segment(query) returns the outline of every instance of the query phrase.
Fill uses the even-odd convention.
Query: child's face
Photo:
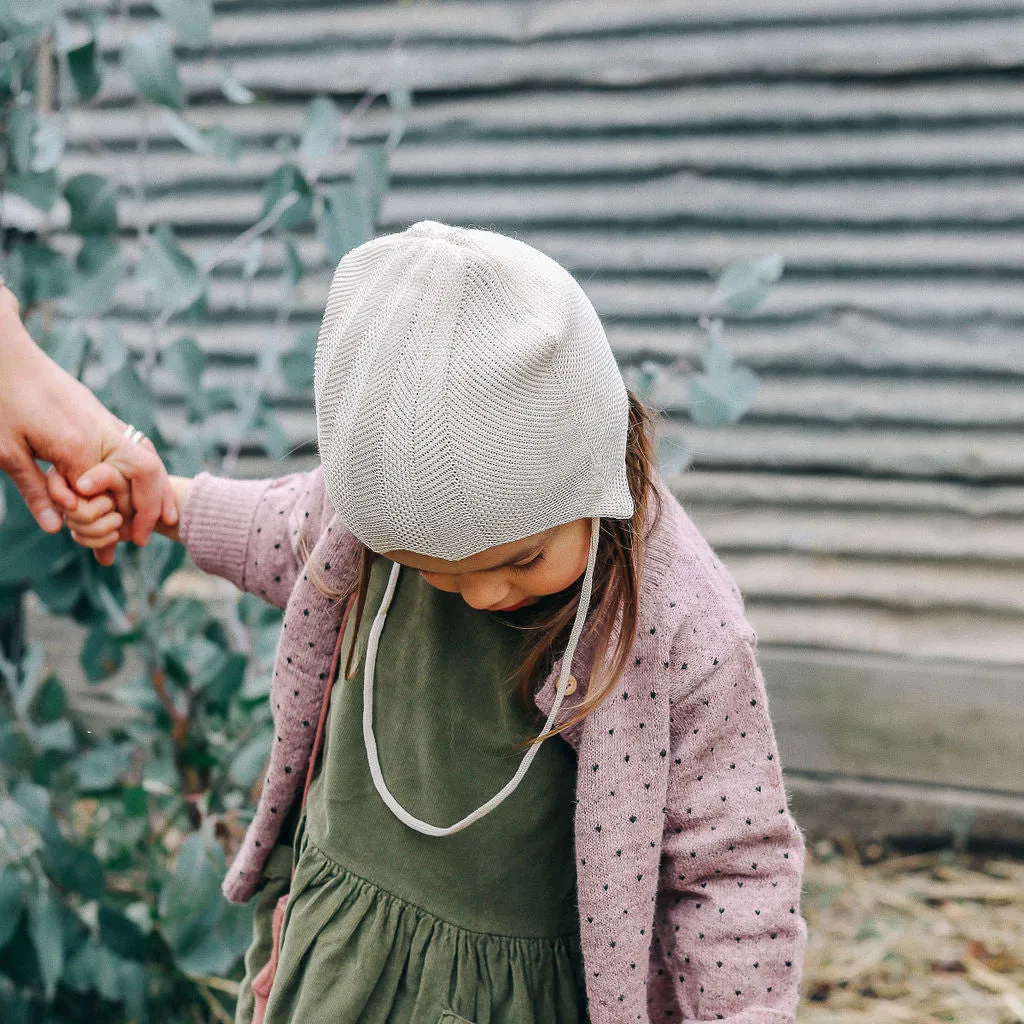
[[[492,547],[462,560],[450,561],[403,551],[384,552],[384,557],[419,571],[426,581],[441,590],[460,594],[472,608],[491,611],[506,610],[535,603],[541,597],[564,590],[583,575],[587,567],[591,532],[590,519],[582,518],[518,541]]]

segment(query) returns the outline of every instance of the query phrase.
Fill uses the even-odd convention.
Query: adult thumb
[[[54,508],[49,498],[45,477],[33,458],[25,452],[16,457],[14,465],[5,466],[5,470],[14,482],[30,511],[41,528],[48,533],[56,533],[63,527],[62,516]]]

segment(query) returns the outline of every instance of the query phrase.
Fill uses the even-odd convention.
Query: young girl
[[[284,1024],[707,1021],[783,1024],[794,1020],[807,930],[798,910],[805,844],[788,808],[753,631],[735,583],[653,468],[649,414],[624,385],[596,312],[571,274],[538,250],[497,233],[425,221],[363,244],[342,258],[333,277],[316,351],[314,384],[320,466],[276,479],[173,478],[181,521],[161,532],[185,544],[195,564],[286,610],[271,691],[276,733],[258,809],[223,887],[230,900],[260,899],[237,1019]],[[115,539],[121,523],[105,493],[65,516],[79,543],[100,548]],[[114,490],[124,484],[102,464],[89,473]],[[51,474],[53,497],[67,485]]]

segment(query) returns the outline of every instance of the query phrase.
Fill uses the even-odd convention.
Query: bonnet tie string
[[[485,803],[459,821],[447,827],[437,826],[421,820],[406,810],[389,791],[382,775],[373,728],[373,695],[374,673],[378,644],[402,565],[396,562],[391,571],[387,587],[369,634],[364,673],[363,712],[363,734],[370,773],[375,787],[382,800],[397,818],[411,828],[425,835],[441,837],[460,831],[489,813],[513,793],[526,773],[541,744],[533,743],[523,758],[515,774],[503,788]],[[574,653],[589,609],[599,535],[600,517],[592,517],[589,557],[576,614],[562,663],[554,701],[543,730],[549,732],[561,707]]]

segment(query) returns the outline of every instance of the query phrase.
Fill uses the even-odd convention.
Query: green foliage
[[[91,38],[88,42],[68,52],[67,57],[70,73],[77,92],[80,99],[88,101],[98,94],[102,83],[102,66],[99,56],[99,49],[95,40]]]
[[[84,236],[113,234],[118,228],[116,187],[109,180],[94,174],[84,173],[72,177],[64,187],[64,195],[70,207],[70,231]]]
[[[702,354],[704,372],[691,378],[689,383],[690,413],[694,421],[702,425],[715,426],[738,421],[750,406],[758,386],[758,378],[749,368],[735,365],[723,341],[723,322],[718,319],[711,321],[705,339]]]
[[[246,594],[234,608],[216,610],[198,599],[168,596],[162,584],[186,562],[184,548],[156,534],[144,549],[121,544],[112,567],[102,566],[64,532],[50,536],[39,529],[10,480],[0,475],[0,611],[8,611],[28,587],[50,613],[72,622],[81,673],[114,709],[99,729],[47,664],[42,648],[31,644],[15,659],[0,649],[0,1021],[176,1024],[231,1016],[231,983],[208,978],[239,978],[241,955],[251,940],[251,907],[229,905],[220,894],[227,853],[240,843],[274,735],[267,695],[283,614]],[[139,230],[140,255],[129,275],[119,212],[121,194],[113,176],[61,173],[65,144],[59,114],[38,110],[36,69],[42,48],[53,42],[57,73],[68,78],[52,94],[75,104],[101,99],[106,76],[97,41],[108,16],[101,8],[83,9],[74,32],[55,1],[9,4],[0,1],[0,106],[3,189],[53,219],[4,233],[0,269],[19,299],[33,336],[58,364],[79,379],[92,368],[91,386],[105,406],[146,433],[172,472],[192,475],[256,436],[270,455],[281,459],[292,447],[264,391],[276,380],[309,396],[317,331],[303,330],[289,351],[287,314],[309,258],[289,232],[314,222],[326,264],[371,235],[387,184],[387,155],[379,145],[361,148],[351,181],[319,182],[316,164],[343,145],[341,112],[326,96],[314,100],[293,148],[266,181],[261,219],[225,250],[193,258],[166,223]],[[245,143],[221,124],[203,124],[189,111],[174,49],[210,45],[214,15],[210,0],[155,0],[160,18],[127,41],[119,59],[137,91],[136,105],[158,111],[182,147],[229,162],[237,161]],[[256,378],[237,388],[207,384],[207,357],[187,328],[162,337],[174,320],[203,321],[211,275],[235,258],[247,288],[261,283],[267,233],[275,235],[285,251],[276,339],[259,353]],[[139,358],[110,314],[126,282],[148,299],[153,341]],[[157,365],[182,393],[189,434],[173,445],[159,428],[153,370]],[[221,89],[232,104],[260,102],[226,67],[220,70]],[[75,249],[53,245],[47,235],[59,226],[75,239]],[[37,309],[46,302],[54,315],[44,321]],[[241,646],[229,620],[245,631]]]
[[[170,31],[158,21],[144,31],[132,37],[126,45],[124,52],[124,63],[140,95],[144,98],[158,104],[178,110],[184,107],[184,92],[173,57]]]
[[[782,275],[783,263],[780,257],[771,256],[729,264],[719,273],[707,312],[700,320],[704,333],[701,355],[702,373],[683,358],[667,365],[650,358],[624,368],[623,375],[628,387],[647,404],[656,406],[673,391],[677,380],[685,381],[686,407],[692,420],[700,426],[720,427],[735,423],[749,411],[759,386],[759,378],[750,368],[736,364],[724,341],[725,325],[722,317],[709,315],[712,310],[724,310],[735,315],[747,315],[755,311]],[[658,433],[655,439],[656,457],[661,471],[666,474],[683,472],[691,463],[691,453],[684,441]]]
[[[713,301],[722,304],[733,314],[744,315],[752,313],[767,296],[773,284],[780,279],[783,269],[783,262],[780,256],[772,255],[761,258],[737,262],[728,266],[719,277]]]
[[[8,611],[28,587],[52,615],[65,617],[92,700],[107,700],[113,708],[101,729],[87,717],[82,697],[65,688],[36,644],[14,657],[0,649],[0,1021],[167,1024],[230,1017],[230,982],[207,983],[211,976],[236,978],[251,935],[251,908],[231,906],[219,895],[227,857],[241,839],[274,734],[267,694],[283,614],[248,594],[227,610],[166,592],[164,584],[185,562],[184,548],[156,534],[145,548],[120,545],[113,565],[105,568],[66,534],[41,532],[7,476],[0,476],[0,612]],[[266,393],[282,381],[295,397],[309,400],[318,332],[306,328],[287,344],[290,307],[311,259],[291,231],[313,227],[321,248],[311,263],[330,266],[374,234],[389,185],[388,158],[404,133],[414,97],[399,80],[384,90],[394,120],[387,141],[360,146],[349,178],[320,181],[327,158],[349,143],[345,117],[331,98],[317,96],[264,186],[259,220],[218,252],[190,256],[167,223],[139,227],[139,258],[129,276],[115,179],[95,173],[63,174],[63,112],[40,111],[36,92],[41,52],[53,43],[61,102],[101,101],[106,78],[98,38],[122,38],[116,9],[93,5],[63,14],[60,0],[0,2],[0,140],[4,190],[33,206],[31,226],[5,224],[1,267],[37,340],[57,363],[80,379],[89,368],[99,401],[145,433],[173,473],[230,472],[241,445],[258,443],[276,460],[292,448]],[[135,106],[162,118],[183,148],[229,162],[239,159],[245,141],[188,109],[174,48],[210,47],[214,37],[212,0],[154,0],[160,17],[125,43],[119,62],[136,88]],[[748,409],[757,378],[731,360],[713,313],[746,314],[755,308],[781,273],[781,261],[770,258],[727,267],[711,301],[701,371],[649,360],[623,371],[641,397],[654,402],[670,376],[687,379],[691,415],[699,423],[731,423]],[[211,277],[235,264],[248,297],[269,275],[265,236],[273,234],[285,258],[279,277],[280,313],[244,386],[209,386],[206,356],[186,325],[204,321]],[[149,341],[128,340],[110,313],[126,283],[148,298]],[[183,396],[188,431],[172,444],[153,413],[168,397],[155,391],[154,368]],[[211,50],[204,53],[231,104],[261,102]],[[657,439],[663,469],[683,469],[689,457],[684,445]],[[52,245],[48,235],[65,226],[78,249]]]

